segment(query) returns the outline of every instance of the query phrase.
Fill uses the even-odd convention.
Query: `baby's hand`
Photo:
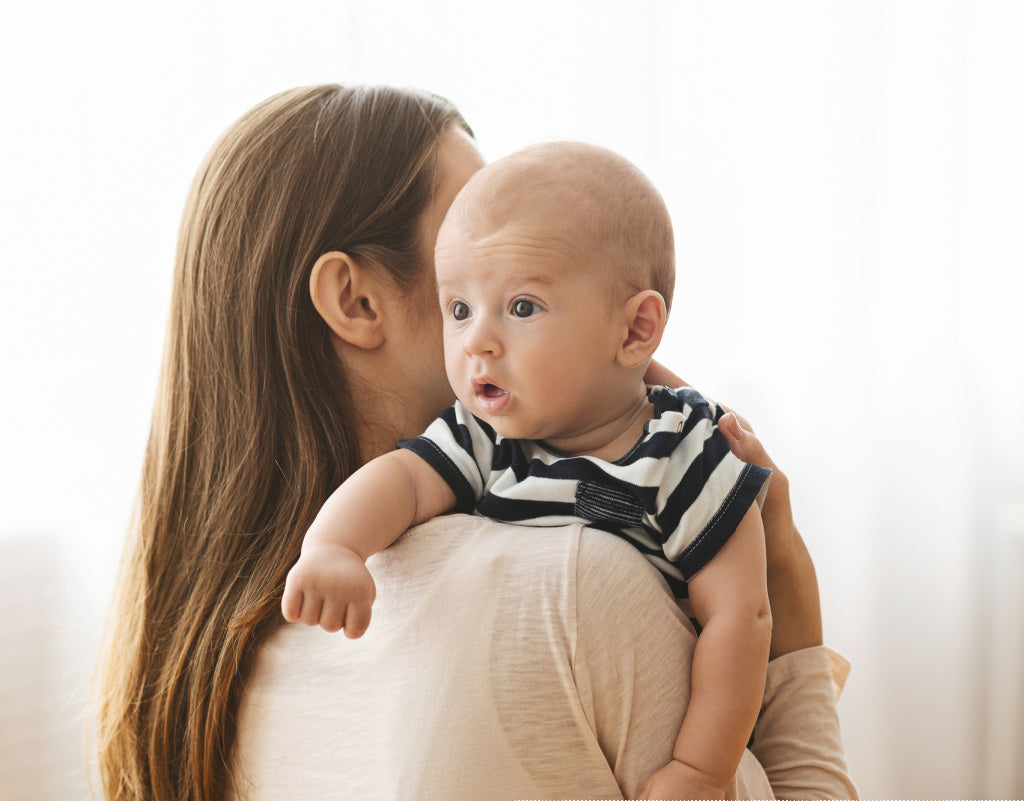
[[[644,784],[639,799],[724,799],[727,787],[716,786],[709,775],[680,761],[674,759],[654,773]]]
[[[375,584],[360,555],[350,549],[340,545],[317,545],[304,548],[298,561],[288,573],[282,603],[282,614],[288,622],[301,621],[308,625],[318,625],[328,632],[336,632],[344,628],[346,637],[357,638],[364,634],[370,622],[371,607],[375,597]]]

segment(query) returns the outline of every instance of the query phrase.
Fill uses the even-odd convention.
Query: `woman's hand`
[[[793,520],[787,477],[771,459],[747,422],[733,412],[727,412],[718,424],[734,455],[746,463],[771,468],[773,472],[762,511],[766,542],[768,592],[773,618],[770,659],[794,651],[822,644],[820,599],[813,563]]]

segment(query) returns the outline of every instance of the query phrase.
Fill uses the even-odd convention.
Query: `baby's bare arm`
[[[420,457],[408,450],[397,450],[373,460],[356,472],[329,497],[305,535],[300,558],[288,575],[282,600],[282,612],[286,620],[320,626],[329,631],[344,629],[348,637],[361,637],[368,625],[376,588],[364,562],[369,556],[388,547],[408,528],[454,508],[455,496],[445,481]]]
[[[691,604],[702,629],[694,651],[691,697],[674,750],[674,761],[654,775],[645,789],[654,797],[668,797],[692,787],[704,797],[715,787],[723,796],[734,775],[757,718],[762,701],[771,635],[771,615],[767,598],[764,534],[757,505],[753,505],[723,549],[688,583]],[[684,784],[674,790],[667,786],[672,782]]]
[[[454,494],[438,473],[412,451],[401,449],[390,452],[367,463],[336,489],[324,504],[305,536],[303,550],[313,546],[338,545],[346,547],[357,553],[363,560],[392,544],[406,529],[452,509],[455,504]]]

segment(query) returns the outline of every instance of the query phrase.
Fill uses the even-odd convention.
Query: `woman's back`
[[[420,526],[368,562],[379,589],[372,625],[359,641],[298,625],[282,626],[262,648],[242,699],[235,765],[237,799],[356,797],[382,799],[580,797],[618,797],[637,794],[645,778],[668,760],[689,693],[689,669],[695,637],[660,577],[639,553],[616,537],[575,526],[542,529],[510,526],[473,516],[453,515]],[[736,797],[769,797],[772,791],[765,773],[751,753],[745,753],[734,789]],[[816,792],[828,795],[828,783]]]
[[[575,526],[550,529],[512,527],[471,516],[458,515],[437,519],[415,529],[368,563],[379,586],[372,625],[359,641],[296,625],[283,627],[263,646],[240,709],[237,772],[240,798],[322,797],[427,798],[618,797],[620,781],[631,792],[667,758],[685,706],[693,637],[641,557],[615,538]],[[622,695],[621,678],[638,671],[660,674],[658,681],[638,681],[635,698]]]

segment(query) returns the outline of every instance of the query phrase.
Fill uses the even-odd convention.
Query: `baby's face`
[[[625,334],[611,320],[618,289],[605,268],[588,263],[595,256],[568,232],[535,220],[517,220],[495,223],[480,218],[443,227],[435,255],[440,304],[444,323],[444,344],[447,375],[457,396],[470,412],[486,421],[503,437],[547,440],[557,448],[557,440],[576,436],[591,425],[607,382],[617,379],[615,356]]]

